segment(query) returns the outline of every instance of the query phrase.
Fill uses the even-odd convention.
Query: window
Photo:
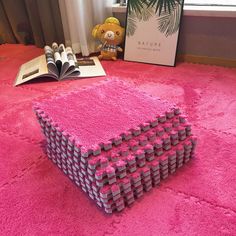
[[[197,6],[195,5],[202,6],[235,6],[236,8],[236,0],[229,0],[225,1],[219,0],[185,0],[185,5],[193,5]],[[127,3],[127,0],[117,0],[117,3],[121,3],[119,4],[124,5]]]
[[[229,0],[225,1],[219,0],[185,0],[185,5],[193,5],[197,6],[195,5],[204,6],[236,6],[236,0]]]
[[[225,17],[236,18],[236,0],[229,0],[225,1],[221,0],[184,0],[184,10],[183,14],[186,16],[197,16],[218,17]],[[114,4],[112,9],[113,13],[125,13],[126,11],[127,0],[115,0],[116,4]]]

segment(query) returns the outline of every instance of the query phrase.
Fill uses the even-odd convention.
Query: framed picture
[[[178,38],[182,12],[183,8],[184,0],[128,0],[127,5],[127,16],[124,59],[128,61],[132,61],[156,64],[171,66],[175,66],[175,62]]]

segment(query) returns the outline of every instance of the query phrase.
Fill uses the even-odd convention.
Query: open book
[[[51,48],[49,45],[44,47],[45,54],[33,59],[28,62],[24,63],[20,68],[16,78],[15,85],[16,86],[36,78],[48,77],[53,78],[57,80],[60,80],[68,78],[79,77],[89,77],[102,76],[106,75],[97,57],[89,57],[77,59],[73,52],[71,47],[66,47],[61,43],[58,47],[57,43],[53,43]]]

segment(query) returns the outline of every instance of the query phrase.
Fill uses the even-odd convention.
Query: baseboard
[[[183,54],[179,54],[178,56],[177,54],[177,62],[183,62],[197,63],[201,64],[214,65],[228,67],[236,67],[236,59],[219,58],[215,57],[200,56],[196,55]]]

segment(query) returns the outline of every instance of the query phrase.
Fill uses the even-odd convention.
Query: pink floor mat
[[[127,62],[120,60],[115,62],[109,61],[102,62],[108,77],[117,77],[122,80],[134,83],[137,88],[152,95],[174,103],[188,116],[193,128],[194,133],[198,137],[197,156],[166,179],[157,187],[148,192],[131,207],[127,207],[121,212],[109,215],[102,212],[87,196],[82,190],[78,188],[56,168],[54,164],[49,161],[43,151],[45,144],[44,139],[32,108],[32,101],[56,94],[66,93],[105,79],[103,78],[93,78],[60,82],[52,81],[44,82],[40,80],[14,88],[12,85],[20,65],[28,60],[41,54],[42,50],[33,46],[13,45],[0,45],[0,52],[0,212],[1,216],[0,225],[0,231],[2,235],[120,235],[234,235],[236,230],[236,206],[235,202],[236,190],[235,183],[236,157],[236,118],[236,70],[221,67],[180,63],[174,68]]]
[[[191,126],[186,120],[186,116],[181,114],[180,109],[167,101],[151,96],[120,80],[112,80],[105,80],[83,89],[37,102],[34,106],[35,111],[47,141],[47,153],[49,158],[77,185],[93,200],[108,213],[123,210],[125,206],[129,206],[146,192],[159,185],[161,179],[165,179],[193,157],[197,139],[192,135]]]

